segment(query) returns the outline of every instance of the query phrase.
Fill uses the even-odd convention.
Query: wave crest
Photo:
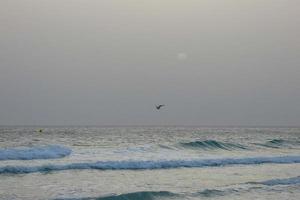
[[[274,139],[269,141],[268,141],[262,144],[258,143],[254,143],[257,145],[270,148],[278,148],[285,147],[292,148],[296,146],[299,146],[300,144],[300,142],[296,140],[290,140],[278,139]]]
[[[283,179],[273,179],[261,182],[254,182],[254,184],[260,184],[268,186],[285,185],[293,185],[300,184],[300,176],[296,177],[295,177]]]
[[[225,195],[225,191],[214,189],[206,189],[198,193],[200,196],[206,197],[210,197],[223,196]]]
[[[209,150],[218,149],[227,150],[242,149],[244,150],[248,148],[240,144],[229,143],[214,141],[216,140],[205,140],[203,141],[196,141],[184,143],[182,143],[180,144],[184,147],[191,148],[199,148],[205,150]]]
[[[61,158],[67,156],[71,154],[71,150],[65,147],[60,146],[56,145],[51,145],[47,146],[37,147],[18,148],[14,148],[0,149],[0,160],[24,160],[43,159],[50,159]]]
[[[71,198],[72,199],[66,198],[64,200],[90,200],[94,199],[99,200],[151,200],[164,198],[170,197],[177,196],[176,194],[166,191],[142,191],[138,192],[128,193],[117,195],[112,195],[104,197],[98,197],[94,198],[90,197],[86,198],[79,198],[77,199]],[[62,200],[64,199],[56,199],[58,200]]]
[[[150,191],[141,191],[143,192],[139,192],[123,194],[116,196],[112,196],[96,198],[99,200],[121,200],[125,199],[132,200],[150,200],[155,199],[158,197],[166,197],[175,196],[175,194],[165,191],[154,192]]]
[[[151,169],[165,169],[185,167],[191,168],[192,167],[214,167],[232,165],[248,165],[259,164],[272,163],[276,164],[293,163],[300,163],[300,156],[282,156],[280,157],[262,157],[240,158],[207,159],[181,160],[156,160],[140,161],[136,160],[114,161],[102,161],[91,163],[77,163],[61,165],[55,165],[27,166],[10,166],[0,167],[0,174],[11,173],[17,174],[22,173],[47,172],[51,171],[72,170],[96,169],[101,170],[128,170]]]

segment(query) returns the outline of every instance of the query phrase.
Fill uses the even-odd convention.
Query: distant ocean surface
[[[240,199],[244,200],[261,199],[280,200],[285,199],[300,200],[300,128],[230,128],[166,127],[8,127],[1,126],[0,131],[0,199],[11,200],[20,199],[24,200],[45,199],[90,200],[94,199],[103,200],[121,200],[190,199]],[[38,132],[40,128],[44,129],[42,133]]]

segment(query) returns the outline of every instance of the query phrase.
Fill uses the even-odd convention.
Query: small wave
[[[0,174],[11,173],[16,174],[23,173],[46,172],[52,171],[71,170],[98,169],[96,170],[131,170],[154,169],[165,169],[185,167],[191,168],[194,167],[213,167],[233,165],[248,165],[259,164],[272,163],[276,164],[293,163],[300,163],[300,156],[283,156],[281,157],[263,157],[241,158],[234,158],[212,159],[206,159],[184,160],[155,160],[141,161],[137,160],[113,161],[102,161],[91,163],[77,163],[61,165],[52,165],[30,166],[8,166],[0,167]]]
[[[300,176],[297,177],[295,177],[283,179],[273,179],[260,182],[248,182],[235,185],[230,185],[224,188],[212,189],[206,189],[197,193],[195,196],[199,195],[203,197],[217,197],[224,196],[232,194],[236,194],[239,195],[242,193],[259,190],[266,190],[267,188],[263,186],[275,186],[280,185],[284,186],[289,185],[299,185],[300,183]],[[257,186],[260,185],[262,186]]]
[[[269,186],[282,185],[291,185],[300,184],[300,176],[296,177],[295,177],[283,179],[273,179],[261,182],[254,182],[254,184],[260,184]]]
[[[213,140],[205,140],[203,141],[196,141],[184,143],[181,143],[182,146],[189,148],[199,148],[205,150],[210,150],[217,149],[228,150],[241,149],[245,150],[249,148],[239,144],[230,143],[220,142]]]
[[[289,147],[291,148],[297,146],[299,146],[300,144],[300,142],[296,140],[291,141],[291,140],[278,139],[274,139],[269,141],[268,141],[262,144],[260,143],[255,143],[255,145],[264,146],[264,147],[273,148]]]
[[[214,189],[207,189],[205,190],[204,190],[198,193],[200,196],[207,197],[223,196],[225,195],[225,191]]]
[[[150,145],[146,145],[144,146],[128,147],[124,149],[115,150],[114,152],[117,153],[127,154],[138,153],[143,153],[151,151],[154,148]]]
[[[112,195],[104,197],[98,197],[94,198],[90,197],[86,198],[75,198],[56,199],[59,200],[150,200],[166,198],[170,197],[177,196],[176,194],[166,191],[140,191],[142,192],[124,193],[126,194],[116,195]]]
[[[168,199],[188,199],[211,198],[218,198],[229,195],[240,195],[243,193],[259,190],[264,190],[267,188],[261,187],[253,186],[253,184],[258,184],[267,186],[286,185],[291,185],[300,184],[300,176],[296,177],[284,179],[274,179],[261,182],[250,182],[234,185],[230,185],[226,187],[207,189],[194,193],[175,193],[167,191],[143,191],[128,193],[117,195],[112,195],[100,197],[96,197],[74,198],[60,198],[55,200],[145,200]]]
[[[27,148],[14,148],[0,149],[0,160],[24,160],[43,159],[48,159],[61,158],[70,155],[71,151],[71,150],[65,147],[54,145],[50,145],[48,146],[35,147]]]

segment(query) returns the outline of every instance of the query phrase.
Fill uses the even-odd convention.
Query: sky
[[[205,125],[300,126],[300,1],[289,0],[129,0],[0,0],[0,125]],[[160,112],[155,109],[155,104],[167,104]]]

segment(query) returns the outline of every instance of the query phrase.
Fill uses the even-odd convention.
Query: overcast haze
[[[291,125],[298,126],[300,121],[300,1],[294,0],[135,0],[28,0],[24,1],[12,0],[0,0],[0,125],[190,125]],[[168,105],[160,111],[156,111],[154,105],[162,103]]]

